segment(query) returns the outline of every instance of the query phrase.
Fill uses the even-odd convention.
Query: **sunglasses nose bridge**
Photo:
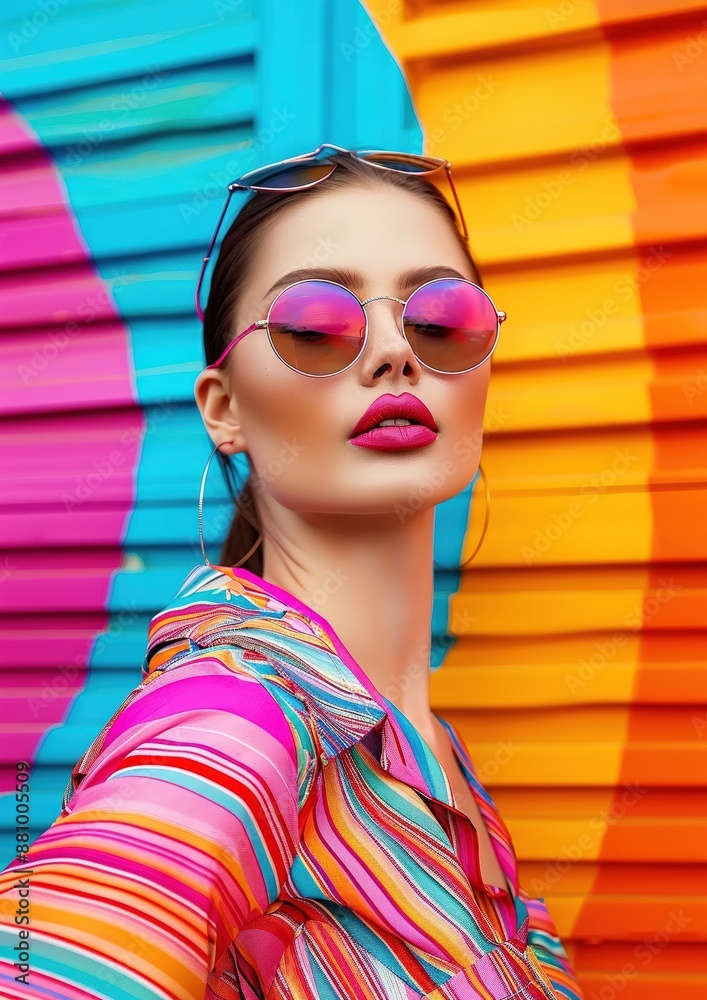
[[[368,326],[368,314],[365,307],[370,302],[381,299],[388,299],[398,303],[404,307],[406,305],[406,301],[394,296],[386,295],[376,295],[378,296],[373,296],[361,301],[361,305],[364,309],[367,324]],[[400,320],[397,324],[399,333],[404,337],[406,336],[402,324],[402,312]]]
[[[399,335],[406,343],[407,347],[411,350],[417,361],[420,362],[419,358],[412,347],[405,331],[403,323],[403,319],[404,311],[407,301],[391,295],[376,295],[363,300],[359,300],[366,318],[366,328],[367,334],[366,339],[367,343],[370,324],[368,313],[366,306],[370,302],[383,299],[387,299],[397,303],[402,307],[398,315],[393,317],[393,321]],[[362,353],[364,349],[362,346]]]
[[[405,301],[393,296],[385,295],[377,295],[361,301],[361,305],[364,306],[368,303],[375,300],[380,299],[390,299],[404,305]]]

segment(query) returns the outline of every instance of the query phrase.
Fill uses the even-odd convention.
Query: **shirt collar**
[[[330,759],[359,742],[388,716],[387,706],[365,673],[352,658],[328,622],[289,593],[244,568],[200,565],[191,570],[171,604],[151,619],[143,668],[144,677],[166,666],[182,654],[201,648],[229,644],[262,650],[279,674],[289,679],[305,702],[314,721],[324,757]]]

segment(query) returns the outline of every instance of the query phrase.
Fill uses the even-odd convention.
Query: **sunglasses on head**
[[[501,324],[507,315],[498,311],[487,293],[471,281],[459,278],[440,278],[428,281],[416,288],[406,300],[382,294],[362,301],[343,285],[327,279],[310,279],[294,282],[280,291],[269,307],[267,318],[258,320],[232,339],[216,361],[205,367],[218,368],[236,344],[253,330],[265,328],[275,353],[292,370],[308,376],[321,377],[337,374],[352,366],[365,349],[368,332],[368,318],[364,306],[375,299],[391,299],[403,305],[401,327],[419,362],[433,371],[448,374],[461,374],[477,368],[491,356],[497,344]]]
[[[451,172],[451,164],[446,160],[440,158],[393,151],[362,149],[352,150],[326,143],[311,152],[279,161],[250,171],[229,184],[227,197],[201,266],[195,293],[196,313],[203,323],[204,315],[200,301],[200,292],[208,263],[231,198],[236,190],[249,190],[257,192],[287,193],[312,187],[327,178],[336,169],[337,163],[331,159],[331,153],[342,153],[363,160],[377,168],[422,176],[433,175],[444,170],[454,199],[461,235],[468,241],[468,232]]]

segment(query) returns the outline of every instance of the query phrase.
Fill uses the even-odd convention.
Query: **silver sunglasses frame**
[[[507,318],[505,311],[499,311],[488,293],[478,285],[468,279],[442,277],[431,279],[416,287],[405,300],[392,296],[380,295],[361,300],[343,284],[329,279],[303,279],[290,283],[278,293],[270,304],[266,318],[256,321],[231,340],[219,357],[213,362],[206,366],[204,370],[219,368],[235,345],[248,334],[258,329],[266,329],[271,347],[279,360],[297,374],[312,378],[324,378],[341,374],[353,366],[364,352],[368,339],[369,326],[368,315],[364,307],[368,302],[379,299],[390,299],[403,305],[399,327],[402,336],[407,340],[403,320],[405,309],[411,298],[422,288],[440,281],[450,281],[461,282],[470,285],[484,295],[496,313],[496,331],[492,346],[483,359],[472,366],[459,372],[448,372],[433,368],[417,356],[413,348],[413,353],[419,363],[425,368],[438,374],[447,375],[461,375],[472,371],[484,364],[493,354],[498,343],[501,325]],[[304,372],[290,365],[277,351],[270,332],[270,318],[273,308],[280,297],[289,289],[295,286],[311,282],[326,283],[341,288],[356,300],[362,308],[365,320],[364,335],[359,352],[349,364],[336,372],[320,374]]]

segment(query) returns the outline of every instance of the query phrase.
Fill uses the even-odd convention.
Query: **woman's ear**
[[[214,443],[223,442],[221,450],[225,453],[245,452],[247,447],[241,429],[236,398],[229,394],[223,373],[216,370],[203,370],[197,377],[194,386],[194,397],[205,426]]]

